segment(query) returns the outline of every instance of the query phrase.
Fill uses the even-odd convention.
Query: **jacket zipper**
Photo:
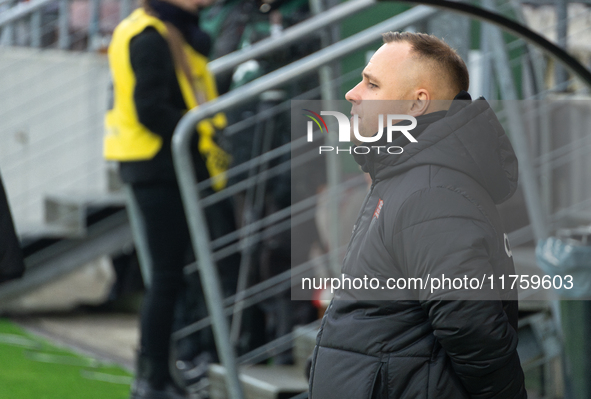
[[[363,215],[365,209],[369,200],[371,197],[373,190],[375,186],[375,182],[372,178],[372,183],[369,191],[361,207],[361,210],[357,219],[353,227],[351,238],[348,245],[346,253],[343,260],[343,264],[344,264],[350,252],[352,243],[355,237],[355,235],[358,229],[360,220]]]

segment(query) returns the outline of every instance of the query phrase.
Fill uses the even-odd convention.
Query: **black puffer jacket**
[[[349,278],[377,277],[381,283],[390,277],[460,276],[477,277],[515,273],[511,256],[495,204],[503,202],[514,193],[517,183],[517,160],[502,127],[487,102],[483,99],[474,101],[454,101],[449,111],[418,117],[419,126],[411,133],[418,136],[418,143],[407,144],[402,155],[378,154],[374,152],[356,159],[371,175],[373,184],[360,212],[343,265],[343,274]],[[358,399],[381,398],[399,399],[526,398],[523,374],[517,352],[517,305],[515,291],[488,290],[490,300],[472,300],[480,297],[472,290],[454,290],[455,300],[421,291],[417,298],[401,297],[388,290],[374,290],[373,298],[368,292],[341,289],[337,292],[324,317],[314,353],[310,381],[310,399]]]

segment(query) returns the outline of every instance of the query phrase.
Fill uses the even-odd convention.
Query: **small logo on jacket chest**
[[[381,199],[379,199],[378,203],[374,211],[372,218],[372,220],[374,219],[378,219],[383,206],[383,200]]]
[[[512,250],[511,250],[508,237],[506,233],[504,233],[504,243],[505,251],[508,257],[512,257]]]

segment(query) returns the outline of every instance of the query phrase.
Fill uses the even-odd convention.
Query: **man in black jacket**
[[[345,96],[352,104],[352,114],[359,115],[359,135],[374,136],[378,129],[377,114],[384,114],[381,103],[368,100],[397,100],[393,114],[406,114],[417,118],[417,127],[410,132],[419,142],[411,142],[401,135],[388,144],[384,133],[368,153],[354,157],[372,179],[372,185],[359,214],[343,264],[343,278],[376,278],[382,289],[363,291],[345,287],[337,291],[324,317],[313,356],[310,383],[310,399],[342,399],[493,398],[497,399],[526,398],[523,373],[517,352],[517,304],[515,291],[501,291],[494,283],[499,275],[515,274],[511,254],[496,206],[510,197],[517,187],[517,160],[502,127],[485,99],[472,101],[467,92],[469,81],[468,72],[462,59],[444,42],[428,34],[384,33],[384,44],[374,55],[364,70],[362,81]],[[419,290],[411,296],[409,291],[385,289],[387,283],[409,281],[443,275],[481,281],[478,291],[466,285],[440,290]],[[379,145],[404,147],[402,154],[394,155],[378,150]]]

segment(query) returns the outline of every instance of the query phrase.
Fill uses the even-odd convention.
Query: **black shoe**
[[[165,384],[164,388],[158,389],[154,388],[146,379],[136,379],[132,386],[130,399],[188,399],[187,395],[171,383]]]
[[[176,367],[183,381],[183,386],[188,387],[198,384],[202,379],[206,378],[209,366],[213,361],[213,356],[207,352],[203,352],[192,360],[177,360]]]
[[[132,385],[130,399],[187,399],[186,391],[179,389],[173,382],[169,370],[167,358],[152,358],[140,353],[137,360],[136,377]]]

